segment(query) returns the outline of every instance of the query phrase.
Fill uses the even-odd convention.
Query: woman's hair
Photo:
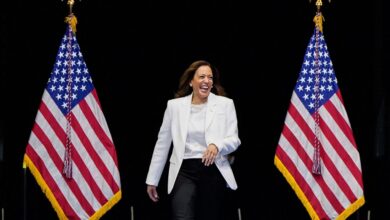
[[[202,66],[208,66],[211,68],[213,75],[213,86],[211,90],[211,92],[217,95],[224,96],[226,95],[225,91],[220,82],[220,78],[218,70],[208,62],[203,60],[200,60],[193,62],[184,72],[180,78],[179,82],[179,86],[175,96],[177,98],[186,96],[192,93],[192,87],[189,85],[195,74],[196,70]]]

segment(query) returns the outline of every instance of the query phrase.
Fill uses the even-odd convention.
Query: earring
[[[192,83],[190,83],[189,86],[192,87]]]

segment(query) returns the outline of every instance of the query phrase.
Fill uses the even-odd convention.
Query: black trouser
[[[226,202],[224,196],[227,189],[226,183],[215,164],[206,167],[201,161],[201,159],[185,159],[182,164],[171,195],[172,209],[173,219],[176,220],[222,220],[224,215],[223,204]]]

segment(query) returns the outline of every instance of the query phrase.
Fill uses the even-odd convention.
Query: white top
[[[196,104],[198,105],[191,104],[191,112],[189,120],[187,137],[185,146],[184,159],[195,158],[202,158],[203,154],[207,147],[205,136],[205,123],[206,111],[207,107],[206,102],[202,104]]]

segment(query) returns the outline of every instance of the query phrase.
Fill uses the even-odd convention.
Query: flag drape
[[[61,42],[53,69],[44,92],[25,152],[24,163],[30,170],[57,213],[59,219],[98,219],[121,199],[121,187],[116,150],[99,101],[98,96],[74,33],[69,25]],[[64,172],[65,165],[67,169],[68,178]],[[69,164],[65,164],[68,159]]]
[[[364,204],[362,173],[360,161],[360,157],[335,74],[323,33],[316,28],[307,47],[300,73],[292,95],[281,135],[276,150],[274,161],[275,165],[284,176],[307,210],[312,219],[345,219]],[[312,169],[315,164],[316,155],[320,166],[320,172],[316,174]]]

